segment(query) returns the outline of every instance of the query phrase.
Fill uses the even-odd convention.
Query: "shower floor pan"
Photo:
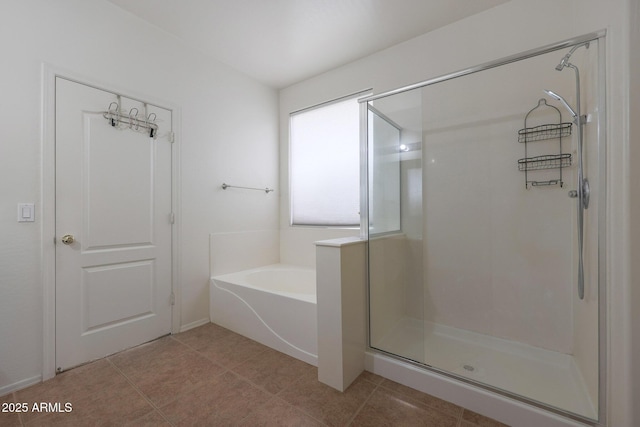
[[[382,339],[377,343],[373,347],[473,380],[567,411],[591,418],[597,418],[593,404],[582,378],[572,356],[448,326],[408,318],[404,318]]]

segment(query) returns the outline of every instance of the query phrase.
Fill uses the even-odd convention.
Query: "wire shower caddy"
[[[544,186],[559,185],[563,187],[562,169],[571,166],[572,162],[572,154],[562,152],[562,138],[571,135],[572,129],[572,122],[561,122],[561,113],[556,107],[547,104],[546,100],[542,98],[535,107],[528,112],[524,120],[524,128],[518,131],[518,142],[524,144],[525,157],[517,161],[519,170],[525,172],[525,188],[529,189],[529,186]],[[558,123],[545,124],[532,127],[527,126],[530,114],[540,108],[552,108],[557,113],[558,119]],[[547,140],[558,139],[558,153],[541,155],[528,157],[528,143]],[[546,180],[529,180],[529,171],[537,171],[546,169],[558,169],[558,178]]]

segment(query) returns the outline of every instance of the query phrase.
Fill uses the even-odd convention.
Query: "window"
[[[336,226],[360,226],[360,218],[359,123],[359,104],[356,97],[351,97],[291,114],[290,121],[290,174],[291,196],[291,221],[293,225]]]

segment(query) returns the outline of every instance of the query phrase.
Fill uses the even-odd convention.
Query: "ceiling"
[[[504,0],[108,0],[114,4],[174,35],[195,48],[272,87],[282,88],[472,15],[508,1]]]

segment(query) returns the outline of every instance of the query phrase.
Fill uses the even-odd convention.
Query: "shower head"
[[[557,71],[561,71],[568,63],[568,61],[571,55],[571,53],[569,53],[565,55],[561,61],[555,68]]]
[[[569,59],[571,56],[575,51],[577,49],[582,46],[585,46],[588,50],[590,41],[585,43],[579,44],[575,46],[563,57],[561,61],[555,68],[556,70],[560,71],[564,68],[569,66],[573,65],[569,63]]]
[[[544,92],[556,100],[560,101],[564,106],[570,112],[574,118],[574,120],[577,116],[577,113],[571,107],[563,97],[550,90],[544,90]]]

